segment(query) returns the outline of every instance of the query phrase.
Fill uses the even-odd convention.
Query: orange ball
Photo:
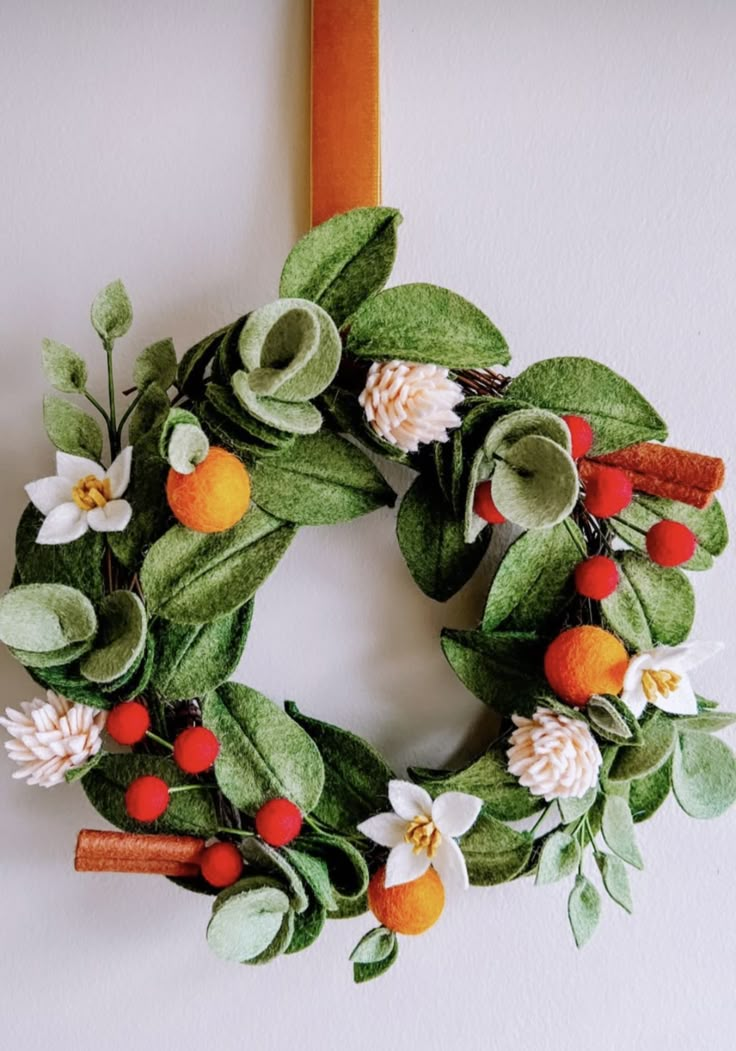
[[[250,504],[250,481],[248,473],[240,460],[223,448],[211,447],[205,459],[189,474],[180,474],[172,468],[167,478],[166,491],[169,506],[180,523],[193,530],[205,533],[215,533],[230,529],[244,516]]]
[[[376,919],[385,927],[400,934],[413,935],[420,934],[431,928],[439,918],[444,908],[445,894],[442,882],[433,868],[428,869],[424,875],[413,881],[389,888],[385,887],[386,866],[382,866],[373,876],[368,887],[368,904]]]
[[[576,707],[583,707],[595,693],[617,695],[621,693],[629,659],[626,649],[617,637],[600,627],[585,625],[572,628],[562,632],[549,646],[544,657],[544,671],[550,686],[561,699]]]

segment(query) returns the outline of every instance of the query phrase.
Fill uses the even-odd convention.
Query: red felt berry
[[[646,544],[647,552],[651,560],[660,566],[669,567],[678,566],[688,561],[694,555],[697,545],[697,540],[693,532],[686,526],[679,522],[671,520],[663,520],[653,525],[646,534]]]
[[[142,740],[150,726],[150,718],[147,708],[140,701],[127,701],[116,706],[109,713],[106,724],[106,729],[113,740],[122,745],[133,745]]]
[[[588,421],[582,417],[574,415],[564,415],[561,417],[566,424],[570,433],[571,439],[571,457],[576,460],[588,454],[593,444],[594,438],[594,432]]]
[[[300,811],[290,800],[283,798],[277,798],[265,803],[258,811],[255,816],[256,829],[261,838],[271,846],[278,847],[288,844],[298,836],[302,826],[302,816]]]
[[[216,737],[208,728],[201,727],[191,727],[182,731],[174,740],[173,757],[179,768],[190,774],[198,774],[204,772],[212,766],[219,752],[219,743]]]
[[[586,478],[586,493],[584,501],[584,505],[590,513],[599,518],[606,518],[617,514],[629,505],[633,497],[633,486],[626,473],[617,468],[597,464]]]
[[[147,775],[135,779],[128,787],[125,794],[125,807],[129,816],[139,822],[153,822],[165,812],[169,803],[169,788],[162,779],[151,775]]]
[[[600,601],[611,595],[616,589],[619,578],[618,569],[613,559],[602,555],[595,555],[581,562],[576,567],[574,573],[574,580],[577,593],[588,598]]]
[[[222,888],[230,886],[239,879],[243,869],[243,858],[236,846],[227,842],[217,842],[204,849],[200,859],[201,875],[213,887]]]
[[[474,495],[473,508],[475,514],[492,524],[500,524],[506,521],[505,517],[499,511],[492,498],[491,485],[491,481],[486,481],[481,483],[476,487]]]

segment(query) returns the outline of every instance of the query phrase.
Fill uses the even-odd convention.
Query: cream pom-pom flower
[[[419,445],[435,441],[444,442],[448,437],[448,430],[458,426],[461,420],[453,410],[463,399],[463,392],[459,385],[450,379],[447,368],[429,364],[416,364],[393,360],[386,362],[375,362],[370,366],[365,387],[358,398],[371,427],[380,438],[406,452],[416,452]]]
[[[5,717],[0,717],[0,722],[12,739],[4,743],[9,756],[21,768],[12,774],[14,778],[27,778],[28,784],[51,787],[63,781],[68,771],[83,764],[100,750],[102,733],[106,720],[106,711],[71,701],[48,690],[46,699],[37,698],[29,702],[21,702],[21,711],[7,708]]]
[[[531,718],[514,715],[512,719],[517,728],[510,736],[510,747],[507,752],[509,772],[518,778],[521,785],[529,789],[532,795],[541,796],[548,802],[558,798],[576,798],[582,796],[597,783],[602,759],[600,750],[587,724],[581,720],[563,715],[546,709],[538,709]]]

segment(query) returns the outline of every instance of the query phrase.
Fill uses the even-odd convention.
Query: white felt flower
[[[71,701],[48,690],[46,698],[21,703],[21,711],[7,708],[5,717],[0,717],[0,722],[12,739],[4,743],[10,758],[21,767],[13,774],[13,778],[27,778],[29,784],[51,787],[63,781],[67,771],[81,765],[97,753],[101,746],[101,736],[106,720],[106,711]]]
[[[359,403],[363,407],[367,421],[378,436],[405,452],[416,452],[420,444],[436,441],[443,442],[448,438],[448,429],[457,427],[462,421],[452,409],[463,400],[462,388],[450,379],[447,369],[432,364],[415,364],[393,360],[371,364],[364,389],[359,397]]]
[[[598,746],[586,722],[545,709],[537,709],[531,718],[514,715],[512,720],[517,728],[510,736],[510,747],[507,752],[509,770],[532,795],[541,796],[548,802],[558,798],[580,798],[597,783],[602,757]]]
[[[89,528],[99,532],[113,532],[125,530],[130,520],[132,509],[128,502],[120,499],[129,485],[133,447],[128,446],[117,457],[108,470],[89,459],[58,451],[56,455],[56,475],[32,482],[25,487],[30,500],[45,517],[36,539],[39,544],[62,544],[74,541],[86,533]]]
[[[648,703],[670,714],[681,715],[695,715],[698,710],[696,697],[687,673],[723,649],[723,643],[692,642],[674,646],[663,646],[637,654],[631,659],[625,676],[621,699],[638,719]]]
[[[390,887],[417,880],[433,865],[445,886],[467,888],[469,884],[465,859],[455,839],[468,831],[476,821],[483,801],[467,793],[447,792],[440,795],[433,801],[427,792],[419,786],[405,781],[391,780],[388,787],[389,798],[393,811],[377,815],[358,825],[359,831],[381,846],[390,848],[386,873],[385,886]]]

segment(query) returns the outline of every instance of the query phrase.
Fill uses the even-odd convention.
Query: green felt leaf
[[[287,955],[302,951],[308,948],[316,941],[323,929],[326,921],[326,911],[316,900],[311,898],[307,909],[304,913],[294,915],[294,929],[291,940],[285,951]]]
[[[678,568],[666,568],[656,565],[647,558],[630,551],[617,556],[620,573],[619,585],[614,593],[602,601],[601,606],[607,625],[631,648],[639,650],[649,649],[656,644],[676,645],[686,639],[691,629],[695,611],[695,599],[692,587],[686,576]]]
[[[309,894],[301,876],[284,852],[272,847],[258,837],[242,839],[240,848],[249,870],[254,870],[274,877],[287,888],[292,909],[299,915],[309,907]]]
[[[287,847],[284,852],[293,866],[308,886],[318,903],[327,911],[333,911],[337,908],[337,904],[330,880],[329,872],[326,864],[319,859],[292,847]]]
[[[392,506],[395,496],[378,469],[362,450],[340,436],[323,431],[317,434],[299,437],[287,448],[277,456],[257,462],[251,472],[253,498],[259,507],[282,520],[307,525],[331,524],[352,519],[382,506]]]
[[[80,642],[72,643],[64,647],[46,652],[32,651],[11,647],[10,651],[17,660],[25,666],[39,669],[46,668],[60,668],[72,663],[89,650],[93,641],[89,639]]]
[[[594,885],[584,875],[578,875],[568,900],[568,916],[577,947],[581,948],[587,943],[594,933],[600,919],[601,903],[599,894]]]
[[[643,736],[638,747],[619,749],[609,773],[610,781],[627,781],[641,778],[659,769],[666,761],[672,752],[675,741],[675,723],[657,710],[641,727]]]
[[[145,348],[136,359],[133,370],[133,379],[136,386],[139,390],[143,390],[154,382],[165,391],[173,384],[177,373],[177,361],[173,341],[169,338],[154,343]]]
[[[129,439],[132,444],[138,444],[151,430],[159,431],[166,419],[170,409],[170,402],[167,394],[157,383],[152,382],[144,390],[136,407],[131,416],[129,428]]]
[[[44,517],[32,504],[28,504],[22,514],[16,531],[15,546],[16,565],[22,584],[46,583],[57,583],[75,587],[97,603],[102,597],[104,586],[102,565],[105,543],[103,535],[91,530],[70,544],[41,545],[35,542]]]
[[[291,942],[295,926],[295,913],[290,909],[284,916],[281,926],[275,938],[262,952],[252,959],[243,962],[252,965],[261,965],[269,962],[285,952]]]
[[[465,859],[471,884],[485,886],[498,884],[512,880],[525,868],[531,855],[534,838],[527,832],[517,832],[482,810],[480,815],[470,831],[461,839],[459,844]]]
[[[82,779],[93,769],[103,761],[105,757],[105,751],[98,751],[94,756],[79,766],[73,767],[69,769],[65,772],[64,779],[66,783],[73,783]]]
[[[45,395],[43,401],[43,419],[46,432],[50,440],[57,449],[70,454],[86,457],[98,462],[102,456],[103,438],[102,432],[96,420],[70,402],[52,395]]]
[[[580,859],[580,847],[577,840],[564,831],[555,831],[547,838],[541,851],[537,865],[536,880],[537,885],[552,883],[571,875],[577,870]]]
[[[534,637],[517,633],[491,633],[442,629],[442,648],[446,658],[462,683],[482,701],[501,714],[518,714],[531,716],[546,693],[546,686],[542,676],[543,644]]]
[[[207,939],[210,949],[221,959],[234,962],[251,962],[267,950],[277,937],[281,930],[285,915],[289,912],[289,900],[285,893],[277,887],[254,884],[247,878],[235,885],[239,892],[229,894],[218,908],[217,899],[207,930]]]
[[[384,960],[393,952],[396,940],[396,934],[381,925],[366,933],[360,940],[350,956],[350,962],[364,964],[378,963]]]
[[[49,689],[72,700],[81,702],[95,708],[108,709],[113,705],[114,699],[103,692],[101,688],[82,678],[75,663],[58,667],[42,667],[38,665],[28,667],[29,673],[35,681],[45,689]]]
[[[596,787],[592,787],[581,797],[558,798],[558,804],[562,820],[565,825],[571,824],[589,812],[595,803],[598,796],[598,791]]]
[[[295,535],[295,529],[256,507],[252,507],[233,529],[217,534],[200,534],[180,525],[174,526],[150,548],[141,568],[141,582],[150,612],[179,624],[196,624],[211,621],[231,613],[249,600],[275,567]]]
[[[414,782],[421,785],[433,798],[441,793],[455,791],[473,795],[483,800],[486,814],[504,821],[521,820],[537,812],[545,805],[542,799],[534,796],[519,784],[518,779],[508,772],[504,752],[500,746],[490,748],[487,752],[459,771],[438,771],[421,768],[409,768],[409,774]]]
[[[627,912],[632,913],[633,905],[628,875],[625,865],[617,856],[599,852],[595,856],[605,889],[609,896]]]
[[[387,784],[394,775],[378,752],[369,744],[348,731],[302,714],[293,702],[287,701],[285,707],[288,715],[306,731],[319,749],[324,766],[324,787],[314,812],[315,818],[326,826],[347,835],[354,834],[358,824],[379,811],[388,809]]]
[[[62,649],[73,643],[83,642],[92,638],[97,627],[97,618],[92,604],[83,593],[74,588],[57,583],[20,585],[16,586],[0,597],[0,641],[13,648],[44,653]]]
[[[252,620],[253,604],[252,600],[230,614],[204,624],[182,625],[160,620],[156,623],[157,657],[151,685],[158,696],[168,701],[194,698],[216,688],[229,679],[237,667],[243,652]]]
[[[91,320],[93,326],[103,341],[110,343],[124,335],[130,327],[133,319],[132,307],[126,289],[121,281],[117,280],[106,286],[96,297],[91,306]]]
[[[495,574],[487,599],[481,627],[484,632],[490,632],[502,625],[517,631],[543,630],[565,607],[573,596],[572,573],[583,556],[581,550],[585,545],[579,529],[572,521],[564,521],[549,529],[526,532],[509,547]]]
[[[356,984],[360,984],[381,976],[395,963],[398,957],[399,945],[398,938],[394,935],[392,946],[390,952],[384,958],[379,961],[364,963],[358,962],[354,962],[353,967],[353,976]]]
[[[626,705],[618,698],[611,696],[593,695],[584,709],[594,733],[615,744],[630,746],[639,744],[642,738],[641,729],[638,722]]]
[[[214,434],[224,438],[225,444],[232,445],[235,451],[244,446],[247,454],[252,456],[277,455],[296,440],[296,435],[261,422],[249,413],[230,390],[211,381],[206,387],[206,399],[198,405],[198,412],[201,420]]]
[[[640,852],[636,843],[633,818],[627,800],[617,795],[608,795],[604,804],[602,819],[602,833],[608,847],[618,856],[629,864],[640,869],[644,867]]]
[[[193,835],[207,838],[214,835],[220,823],[215,808],[216,793],[205,785],[194,787],[184,792],[172,793],[167,811],[154,822],[142,824],[129,817],[125,808],[124,798],[128,785],[138,777],[151,775],[161,778],[171,787],[192,784],[192,779],[177,768],[170,757],[129,754],[107,754],[103,760],[83,778],[82,785],[87,797],[103,818],[124,831],[135,832]]]
[[[355,897],[343,897],[337,893],[335,895],[337,906],[337,910],[328,914],[327,918],[331,920],[338,919],[352,919],[364,914],[369,911],[367,897],[367,893],[364,893]]]
[[[678,731],[718,732],[736,723],[736,713],[719,711],[711,711],[706,709],[694,716],[683,716],[678,719],[677,725]]]
[[[658,770],[638,780],[634,780],[630,783],[629,804],[634,822],[639,823],[649,819],[664,802],[670,792],[672,785],[672,760],[668,759]]]
[[[465,469],[462,430],[458,428],[451,432],[447,441],[432,443],[431,450],[437,483],[445,501],[457,516],[463,516],[464,511],[463,490],[463,483],[465,475]]]
[[[44,374],[51,385],[56,389],[65,393],[83,393],[86,387],[88,374],[86,364],[83,358],[66,345],[47,339],[42,339],[42,358]]]
[[[320,798],[324,781],[324,769],[319,750],[308,734],[274,703],[253,689],[239,684],[227,683],[205,696],[203,704],[203,722],[217,737],[220,743],[220,752],[215,764],[215,774],[221,790],[237,808],[252,815],[270,798],[288,797],[304,814],[312,811]]]
[[[322,417],[318,409],[309,401],[289,402],[255,393],[251,388],[248,374],[240,370],[233,377],[233,390],[244,408],[257,420],[271,427],[299,435],[307,435],[316,433],[322,425]]]
[[[481,311],[456,293],[428,284],[417,283],[392,287],[367,300],[352,317],[346,349],[357,356],[372,359],[388,358],[431,363],[455,369],[490,366],[507,363],[510,358],[506,342],[500,332]]]
[[[143,603],[133,591],[114,591],[104,598],[99,608],[99,630],[93,649],[80,661],[80,669],[84,677],[95,683],[110,683],[122,676],[139,661],[145,645],[147,626],[147,620]]]
[[[638,551],[646,552],[646,533],[652,525],[662,520],[674,520],[686,525],[694,534],[698,542],[695,555],[682,567],[687,570],[701,570],[710,568],[714,558],[722,553],[728,542],[728,529],[724,513],[718,501],[714,500],[707,509],[698,509],[680,502],[637,493],[627,508],[607,521],[613,531]]]
[[[186,351],[178,365],[177,376],[177,385],[181,392],[191,398],[197,399],[203,395],[205,376],[217,353],[223,340],[235,328],[239,334],[245,321],[245,317],[241,317],[232,325],[225,326],[215,332],[210,334]]]
[[[384,207],[358,208],[336,216],[315,227],[297,243],[288,256],[281,275],[279,294],[285,298],[302,298],[316,302],[331,315],[337,325],[341,326],[363,301],[382,288],[391,273],[397,249],[397,228],[403,218],[396,209]]]
[[[496,463],[493,475],[493,499],[499,511],[510,521],[526,529],[546,528],[561,522],[571,512],[577,501],[579,484],[576,466],[569,453],[554,441],[539,435],[529,435],[520,439]]]
[[[689,816],[702,819],[716,817],[726,812],[736,799],[736,759],[728,746],[720,739],[696,732],[679,734],[673,758],[672,783],[675,796],[679,805]]]
[[[144,553],[150,545],[162,535],[170,522],[171,516],[165,496],[165,486],[169,468],[158,452],[158,433],[155,427],[136,443],[132,461],[130,482],[125,496],[133,508],[132,518],[125,530],[106,534],[109,545],[117,559],[131,571],[139,571]],[[147,392],[155,389],[153,384]]]
[[[362,898],[368,886],[369,872],[366,862],[359,850],[346,838],[324,832],[310,832],[301,834],[298,841],[300,850],[321,861],[326,865],[338,908],[342,908],[348,899],[356,903]],[[365,911],[361,901],[359,911]]]
[[[563,414],[582,415],[592,426],[595,438],[592,453],[600,455],[642,441],[667,439],[667,429],[665,423],[653,408],[629,382],[602,364],[584,357],[557,357],[533,364],[512,381],[505,392],[508,397]]]
[[[397,535],[400,548],[413,578],[422,591],[431,598],[444,603],[472,577],[490,543],[491,529],[486,529],[471,543],[465,543],[464,522],[444,500],[435,483],[428,475],[419,474],[402,500],[397,518]]]

